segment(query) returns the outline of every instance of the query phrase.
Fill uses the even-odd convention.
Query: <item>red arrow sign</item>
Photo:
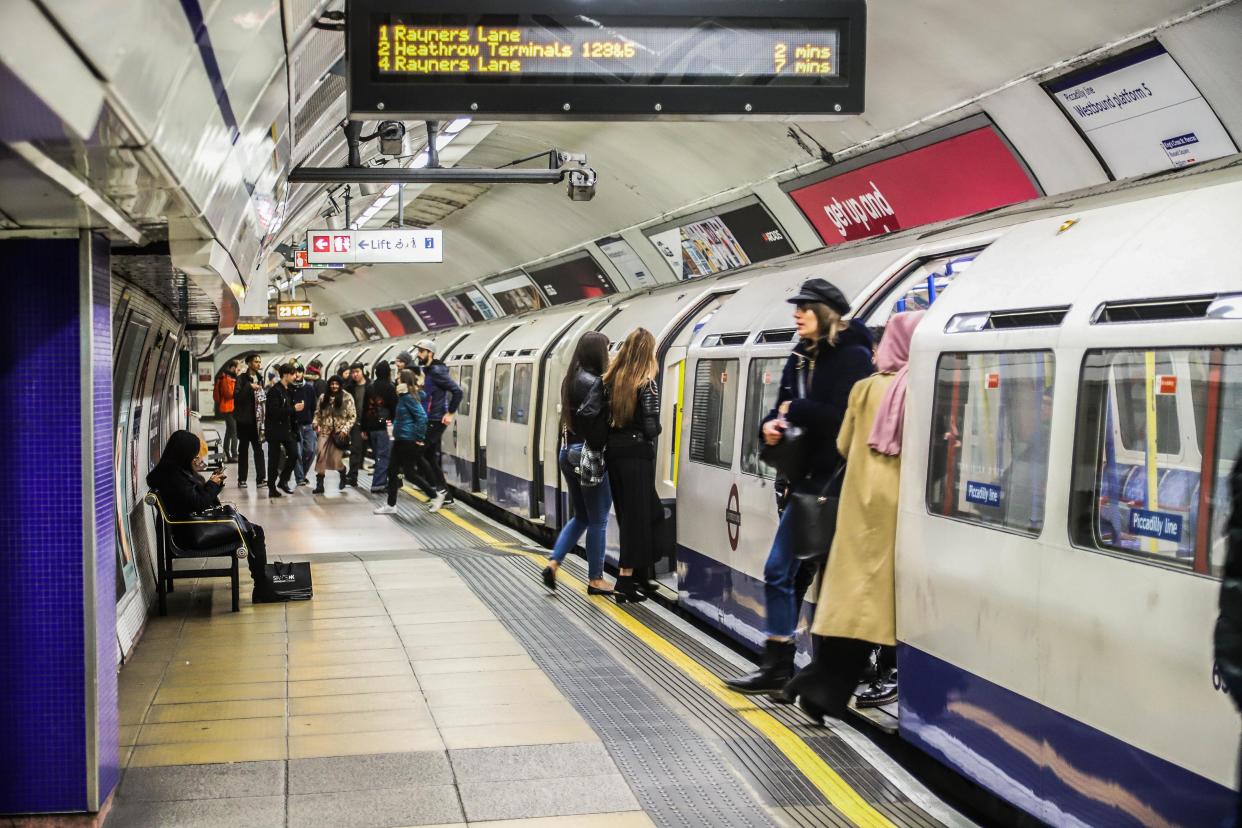
[[[330,240],[328,236],[324,235],[313,236],[313,247],[316,252],[328,252],[330,249]]]

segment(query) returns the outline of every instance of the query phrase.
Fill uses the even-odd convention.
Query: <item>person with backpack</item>
[[[557,589],[556,574],[564,558],[585,533],[589,594],[611,595],[612,590],[604,577],[605,539],[611,499],[611,490],[606,471],[598,479],[584,480],[579,476],[584,451],[602,453],[607,443],[609,427],[603,377],[608,367],[608,339],[604,334],[592,331],[584,334],[578,343],[560,389],[562,445],[559,452],[558,463],[572,506],[572,515],[561,529],[542,575],[545,585],[550,589]]]
[[[795,305],[794,318],[799,341],[785,364],[775,406],[761,424],[760,437],[767,446],[777,446],[785,437],[785,431],[795,427],[800,430],[806,466],[798,480],[788,481],[791,492],[819,492],[844,463],[835,446],[853,386],[873,373],[871,338],[866,326],[859,320],[844,321],[851,307],[839,289],[824,279],[815,278],[805,281],[789,302]],[[798,577],[801,568],[816,565],[798,558],[792,545],[797,530],[791,510],[784,510],[763,571],[767,635],[761,668],[746,676],[725,681],[730,688],[742,694],[779,694],[793,676],[796,650],[795,635],[802,597],[799,593],[811,579]]]
[[[443,469],[441,444],[444,433],[453,420],[463,397],[462,389],[452,378],[444,362],[435,358],[436,343],[429,339],[422,339],[416,345],[416,360],[423,372],[429,422],[426,445],[421,465],[425,478],[434,488],[436,493],[430,504],[429,512],[437,512],[445,505],[451,502]]]
[[[397,398],[395,387],[390,379],[390,365],[386,362],[379,362],[374,367],[375,380],[368,386],[364,399],[364,405],[361,417],[364,438],[369,445],[375,461],[372,476],[371,493],[381,493],[387,490],[387,475],[390,457],[391,443],[388,428],[396,408]]]
[[[420,456],[425,446],[427,423],[427,414],[422,401],[422,378],[412,370],[406,369],[399,374],[399,382],[396,387],[397,399],[393,421],[393,437],[386,492],[386,503],[376,508],[373,513],[382,515],[395,514],[397,497],[403,475],[407,482],[412,481],[418,469]]]
[[[237,426],[235,414],[235,392],[237,368],[236,360],[229,359],[217,374],[213,389],[213,399],[215,407],[215,413],[225,424],[225,432],[222,448],[225,463],[237,462],[238,445]]]

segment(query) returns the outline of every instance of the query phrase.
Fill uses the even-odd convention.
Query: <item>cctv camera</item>
[[[597,179],[597,175],[595,171],[587,166],[580,169],[571,170],[568,174],[568,180],[567,190],[569,198],[574,201],[589,201],[594,198]]]
[[[404,153],[404,140],[406,129],[403,123],[395,121],[384,121],[379,124],[377,132],[379,138],[381,155],[398,156]]]

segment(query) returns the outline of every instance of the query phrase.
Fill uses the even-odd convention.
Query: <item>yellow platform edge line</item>
[[[755,707],[748,698],[727,688],[718,677],[674,645],[604,597],[588,595],[585,583],[561,569],[558,575],[558,583],[568,586],[586,597],[601,611],[721,701],[762,734],[803,774],[838,811],[860,828],[896,828],[893,822],[874,808],[792,730],[763,709]],[[440,515],[489,544],[509,546],[462,517],[447,511],[439,511]],[[519,548],[514,550],[539,563],[545,562],[544,556]],[[405,486],[405,492],[421,499],[421,492]]]

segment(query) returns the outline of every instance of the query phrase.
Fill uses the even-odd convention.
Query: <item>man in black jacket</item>
[[[435,343],[429,339],[422,339],[416,345],[416,358],[425,376],[424,390],[427,397],[428,423],[426,444],[421,461],[424,477],[435,487],[436,493],[430,504],[430,512],[436,512],[447,503],[451,503],[443,470],[441,443],[444,433],[453,420],[455,414],[463,398],[463,391],[450,375],[447,367],[442,361],[435,358]]]
[[[309,472],[313,465],[317,447],[317,437],[313,425],[316,404],[319,395],[313,382],[309,380],[301,365],[294,363],[295,378],[289,389],[294,403],[302,402],[303,406],[295,415],[296,428],[294,437],[297,450],[295,474],[297,485],[307,485]]]
[[[1234,463],[1230,479],[1232,504],[1230,516],[1226,528],[1226,557],[1219,601],[1219,616],[1215,630],[1215,653],[1217,669],[1227,691],[1238,708],[1242,711],[1242,451]],[[1242,825],[1242,797],[1237,804],[1235,825]]]
[[[387,491],[387,476],[391,444],[387,429],[396,409],[397,397],[395,387],[390,379],[390,365],[386,362],[379,362],[374,366],[375,378],[367,390],[361,415],[362,429],[375,459],[371,489],[371,493],[382,493]]]
[[[357,417],[350,433],[350,447],[348,472],[346,478],[346,486],[357,486],[358,472],[362,465],[366,449],[365,434],[362,428],[362,419],[368,386],[364,372],[364,365],[359,361],[350,366],[350,378],[343,389],[353,397]]]
[[[258,412],[263,402],[263,393],[261,368],[262,360],[258,353],[250,352],[244,358],[244,370],[236,379],[234,398],[234,415],[236,420],[239,443],[238,454],[238,486],[244,489],[247,485],[249,462],[248,451],[253,450],[258,487],[266,484],[264,456],[260,429],[261,421]]]
[[[295,416],[303,410],[305,403],[300,400],[295,402],[290,388],[296,371],[292,365],[286,364],[279,367],[280,380],[271,387],[267,393],[265,428],[269,451],[268,466],[268,493],[271,498],[281,497],[280,492],[294,493],[288,484],[294,469],[297,455]],[[277,481],[277,470],[279,466],[279,481]]]

